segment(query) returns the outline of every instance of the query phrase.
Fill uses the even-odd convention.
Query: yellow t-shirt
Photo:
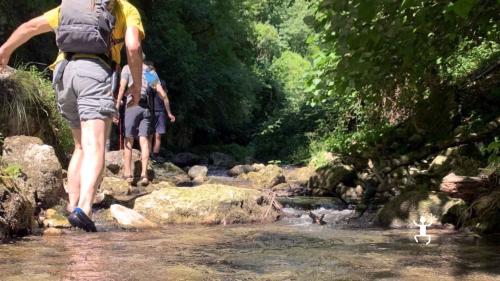
[[[115,9],[115,14],[116,20],[114,29],[112,33],[112,40],[118,43],[112,47],[111,52],[113,61],[120,65],[121,59],[121,50],[124,44],[125,33],[128,26],[132,26],[138,28],[140,32],[141,40],[145,38],[144,30],[139,12],[133,5],[124,0],[116,0]],[[58,28],[60,16],[59,17],[60,7],[57,7],[47,12],[43,15],[53,29]],[[56,64],[60,62],[64,58],[64,54],[60,52],[54,63],[49,68],[53,70]]]

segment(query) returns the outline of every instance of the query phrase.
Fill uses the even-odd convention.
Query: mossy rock
[[[261,189],[269,189],[277,185],[285,182],[285,177],[281,168],[276,165],[267,165],[266,167],[258,171],[250,172],[246,174],[242,174],[238,176],[238,179],[247,180],[251,182],[256,188]]]
[[[420,216],[426,217],[426,223],[439,224],[443,222],[443,217],[449,215],[455,210],[457,210],[457,206],[465,206],[465,202],[460,199],[451,198],[443,193],[432,192],[423,188],[418,190],[407,191],[397,196],[384,206],[378,213],[376,219],[376,223],[381,226],[395,228],[408,227],[412,227],[414,221],[418,223]]]
[[[263,219],[266,221],[273,221],[277,218],[278,214],[273,208],[269,208],[269,199],[257,190],[223,185],[205,184],[203,185],[191,188],[173,187],[160,189],[148,195],[136,199],[134,209],[141,214],[152,221],[160,223],[203,224],[222,224],[247,223],[261,221],[266,212],[269,210],[268,216]]]
[[[33,225],[33,219],[34,209],[31,203],[26,196],[25,196],[13,187],[8,187],[4,185],[2,180],[0,178],[0,242],[5,239],[15,235],[20,235],[27,234],[30,232]]]

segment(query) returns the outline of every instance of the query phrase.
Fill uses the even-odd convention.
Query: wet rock
[[[52,227],[45,229],[43,232],[43,236],[60,236],[64,234],[62,229]]]
[[[33,223],[33,218],[34,208],[31,202],[22,193],[18,193],[14,186],[10,187],[3,185],[3,180],[0,180],[0,241],[12,235],[19,234],[26,234],[31,230]]]
[[[290,184],[286,182],[285,182],[272,187],[272,191],[276,193],[278,197],[302,196],[305,195],[306,190],[302,186],[295,184]]]
[[[425,190],[414,190],[405,192],[394,198],[383,207],[378,213],[376,219],[376,223],[381,226],[396,228],[402,228],[414,227],[413,221],[418,222],[421,216],[427,219],[427,223],[440,224],[444,216],[458,216],[454,212],[462,206],[466,206],[464,200],[451,198],[443,193],[438,193]]]
[[[187,173],[177,166],[169,162],[158,164],[152,164],[154,172],[154,181],[156,182],[165,181],[173,184],[179,186],[188,186],[192,185],[191,180]]]
[[[192,153],[186,152],[184,153],[180,153],[173,156],[172,162],[176,165],[182,167],[191,166],[196,165],[200,163],[201,159],[198,155]]]
[[[147,229],[158,228],[158,225],[150,221],[140,214],[133,210],[117,204],[115,204],[110,206],[110,212],[113,218],[117,221],[119,225],[125,228],[143,229]]]
[[[106,192],[107,194],[115,196],[126,195],[129,193],[130,186],[127,182],[127,181],[119,178],[109,177],[104,177],[101,183],[99,190],[101,192]]]
[[[307,186],[311,193],[315,196],[334,196],[339,195],[335,192],[337,187],[341,182],[348,186],[352,184],[356,176],[353,166],[347,165],[337,162],[328,165],[320,168],[316,170],[315,175],[310,178]]]
[[[256,190],[224,185],[205,184],[200,186],[189,188],[176,187],[172,188],[164,188],[156,191],[149,195],[138,198],[135,203],[134,209],[138,212],[154,222],[163,223],[185,223],[218,224],[248,223],[259,221],[274,221],[278,215],[277,211],[270,207],[270,200],[260,192]],[[268,212],[267,217],[263,216]]]
[[[213,165],[218,167],[229,168],[233,166],[235,162],[235,159],[230,155],[223,153],[217,152],[215,152],[210,154],[209,159],[209,163]]]
[[[239,175],[251,172],[256,171],[256,170],[253,165],[236,165],[228,171],[228,175],[234,177],[239,176]]]
[[[49,209],[45,211],[45,217],[43,220],[43,224],[45,227],[60,228],[70,228],[71,226],[65,215],[58,211],[54,209]]]
[[[269,189],[281,183],[285,183],[285,177],[283,174],[283,170],[279,167],[275,165],[267,165],[264,169],[254,172],[250,172],[246,174],[242,174],[238,176],[238,179],[248,180],[251,181],[254,186],[259,189]]]
[[[339,194],[341,199],[348,203],[351,203],[356,204],[361,203],[364,193],[364,188],[360,185],[355,186],[357,187],[352,187],[346,186],[341,183],[337,188],[337,194]]]
[[[191,167],[188,172],[189,177],[195,182],[199,184],[204,182],[206,179],[208,171],[208,168],[205,166],[201,166],[198,165]]]
[[[24,178],[23,182],[18,186],[22,192],[32,203],[34,207],[39,206],[43,208],[48,208],[56,205],[64,194],[63,180],[62,175],[62,168],[56,155],[54,149],[50,146],[44,145],[40,139],[35,137],[21,136],[7,137],[4,142],[2,160],[5,165],[20,165]]]

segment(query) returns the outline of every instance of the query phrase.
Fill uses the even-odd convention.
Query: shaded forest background
[[[166,79],[173,110],[179,120],[170,127],[166,138],[169,150],[225,150],[240,158],[250,156],[263,160],[278,160],[290,162],[322,161],[323,150],[350,154],[401,153],[424,143],[452,137],[458,133],[473,132],[499,116],[500,1],[490,0],[421,1],[319,0],[130,0],[140,9],[146,29],[145,52],[149,60],[154,61],[161,78]],[[58,5],[56,0],[16,1],[7,0],[0,3],[0,42],[4,41],[19,24]],[[43,71],[56,55],[54,34],[38,37],[16,52],[12,59],[12,65],[33,65]],[[485,157],[499,161],[500,141],[491,134],[484,144]]]

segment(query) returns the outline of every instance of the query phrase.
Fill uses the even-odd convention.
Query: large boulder
[[[337,188],[341,182],[342,183],[347,186],[352,186],[353,182],[356,177],[356,174],[353,166],[347,165],[340,162],[334,162],[327,165],[316,170],[315,175],[311,177],[308,182],[307,187],[310,193],[315,196],[338,196],[337,192]]]
[[[0,242],[9,237],[16,234],[26,234],[32,229],[34,209],[32,203],[22,194],[16,191],[15,187],[10,187],[10,188],[3,184],[3,180],[0,179]]]
[[[215,152],[210,154],[209,159],[209,163],[215,166],[219,167],[228,168],[232,167],[235,163],[235,159],[230,155],[223,153],[219,152]]]
[[[275,165],[267,165],[264,169],[254,172],[250,172],[246,174],[242,174],[237,178],[240,179],[251,181],[255,188],[262,189],[269,189],[277,185],[285,182],[285,177],[283,174],[283,170],[279,167]]]
[[[154,173],[154,182],[158,182],[165,181],[173,184],[179,186],[189,186],[192,184],[190,178],[187,173],[177,166],[169,162],[153,164],[150,166],[152,166]]]
[[[192,153],[186,152],[182,153],[175,154],[172,160],[173,163],[178,166],[183,167],[196,165],[200,163],[201,159],[198,155]]]
[[[28,199],[36,206],[46,209],[57,204],[64,195],[63,176],[61,164],[56,156],[54,149],[50,146],[44,145],[40,139],[35,137],[21,136],[7,137],[4,142],[2,161],[6,165],[20,165],[25,181],[19,186]]]
[[[165,188],[155,191],[149,195],[138,198],[135,203],[134,209],[138,212],[154,222],[163,223],[227,224],[240,223],[247,223],[259,221],[275,221],[278,215],[277,211],[271,206],[270,198],[256,190],[223,185],[207,184],[190,188],[175,187],[171,188]]]
[[[464,200],[452,198],[443,193],[431,192],[423,189],[404,192],[397,196],[385,205],[378,213],[376,219],[377,224],[384,227],[399,228],[406,228],[415,227],[413,222],[418,222],[421,216],[426,219],[426,223],[439,224],[446,222],[452,222],[457,219],[464,207],[466,206]]]

